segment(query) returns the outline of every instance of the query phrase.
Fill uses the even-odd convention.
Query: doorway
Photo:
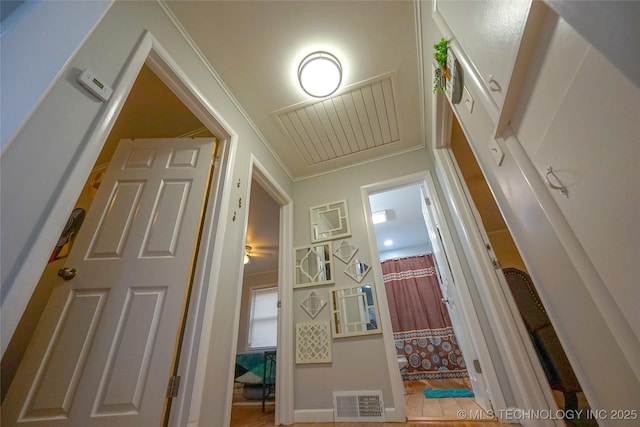
[[[250,190],[244,260],[244,267],[238,331],[231,417],[233,423],[242,421],[247,412],[259,414],[262,420],[273,423],[275,415],[276,385],[276,365],[278,334],[278,299],[279,267],[280,206],[260,184],[256,179],[252,178]]]
[[[367,192],[372,222],[373,235],[376,245],[391,321],[388,330],[393,329],[393,354],[397,356],[396,375],[402,380],[406,413],[408,420],[457,420],[457,411],[473,409],[491,419],[483,409],[490,409],[482,376],[467,369],[466,360],[477,360],[476,352],[472,350],[466,320],[459,319],[451,294],[458,291],[446,283],[452,283],[452,267],[444,255],[443,234],[448,237],[448,229],[436,216],[441,216],[432,182],[428,175],[399,178],[398,182],[375,185]],[[470,371],[476,381],[470,381]]]
[[[526,266],[508,228],[466,137],[455,115],[453,115],[450,142],[450,152],[457,166],[471,198],[470,202],[476,209],[480,222],[479,226],[483,228],[489,241],[489,245],[504,275],[536,354],[544,372],[555,401],[559,408],[567,410],[581,410],[583,414],[589,410],[589,405],[572,368],[538,296]],[[585,425],[592,425],[589,420],[580,420]]]
[[[168,70],[162,59],[152,49],[146,62],[153,66],[140,64],[141,68],[120,113],[116,118],[110,133],[106,139],[93,169],[75,206],[88,212],[95,193],[101,182],[102,176],[121,138],[153,138],[198,137],[202,136],[212,138],[213,134],[156,74],[151,67],[162,69],[165,78],[169,79],[174,88],[182,84],[176,74],[180,70]],[[44,305],[51,291],[51,278],[57,279],[58,264],[62,265],[70,244],[58,251],[54,252],[40,282],[36,289],[8,348],[3,357],[2,363],[3,377],[3,399],[5,394],[5,387],[11,383],[7,379],[13,377],[33,333],[34,326],[38,323]],[[209,192],[208,230],[212,228],[216,221],[212,220],[211,213],[218,203],[216,199],[217,194],[214,190]],[[217,181],[222,176],[219,171],[215,171],[213,179]],[[172,418],[178,414],[171,414]]]

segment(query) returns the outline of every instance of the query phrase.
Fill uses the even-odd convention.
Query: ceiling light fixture
[[[316,51],[306,56],[301,62],[298,69],[298,77],[300,85],[305,92],[311,96],[319,98],[325,97],[331,95],[339,88],[342,78],[342,68],[338,59],[333,55],[324,51]]]
[[[387,217],[386,210],[382,210],[384,211],[373,212],[372,215],[372,220],[373,224],[377,224],[382,223],[387,221]]]
[[[389,239],[388,239],[384,241],[384,245],[386,246],[390,246],[393,245],[393,241]]]

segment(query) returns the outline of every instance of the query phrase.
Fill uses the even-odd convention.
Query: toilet
[[[397,362],[401,373],[405,371],[408,365],[408,361],[405,355],[397,355]],[[405,384],[405,389],[404,394],[407,394],[406,386]]]
[[[405,355],[397,355],[397,360],[400,371],[402,371],[407,368],[408,364],[408,361]]]

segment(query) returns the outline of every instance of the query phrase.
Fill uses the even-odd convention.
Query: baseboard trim
[[[333,409],[311,409],[307,410],[294,410],[294,422],[297,423],[324,422],[334,422],[334,413]]]
[[[396,411],[396,409],[394,408],[385,408],[385,422],[403,422],[407,421],[405,416],[400,414],[401,411]]]
[[[333,409],[311,409],[307,410],[294,410],[294,423],[330,422],[334,422],[334,413]],[[385,408],[385,418],[386,422],[402,422],[406,421],[405,417],[400,419],[398,411],[394,408]]]

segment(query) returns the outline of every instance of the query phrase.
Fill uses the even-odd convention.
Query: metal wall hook
[[[490,90],[489,91],[502,93],[502,89],[500,84],[494,79],[493,75],[489,75],[488,85]]]
[[[559,190],[566,198],[569,198],[568,189],[564,186],[559,178],[555,174],[551,166],[548,166],[546,172],[545,176],[549,187],[555,190]],[[551,176],[558,184],[551,183]]]

